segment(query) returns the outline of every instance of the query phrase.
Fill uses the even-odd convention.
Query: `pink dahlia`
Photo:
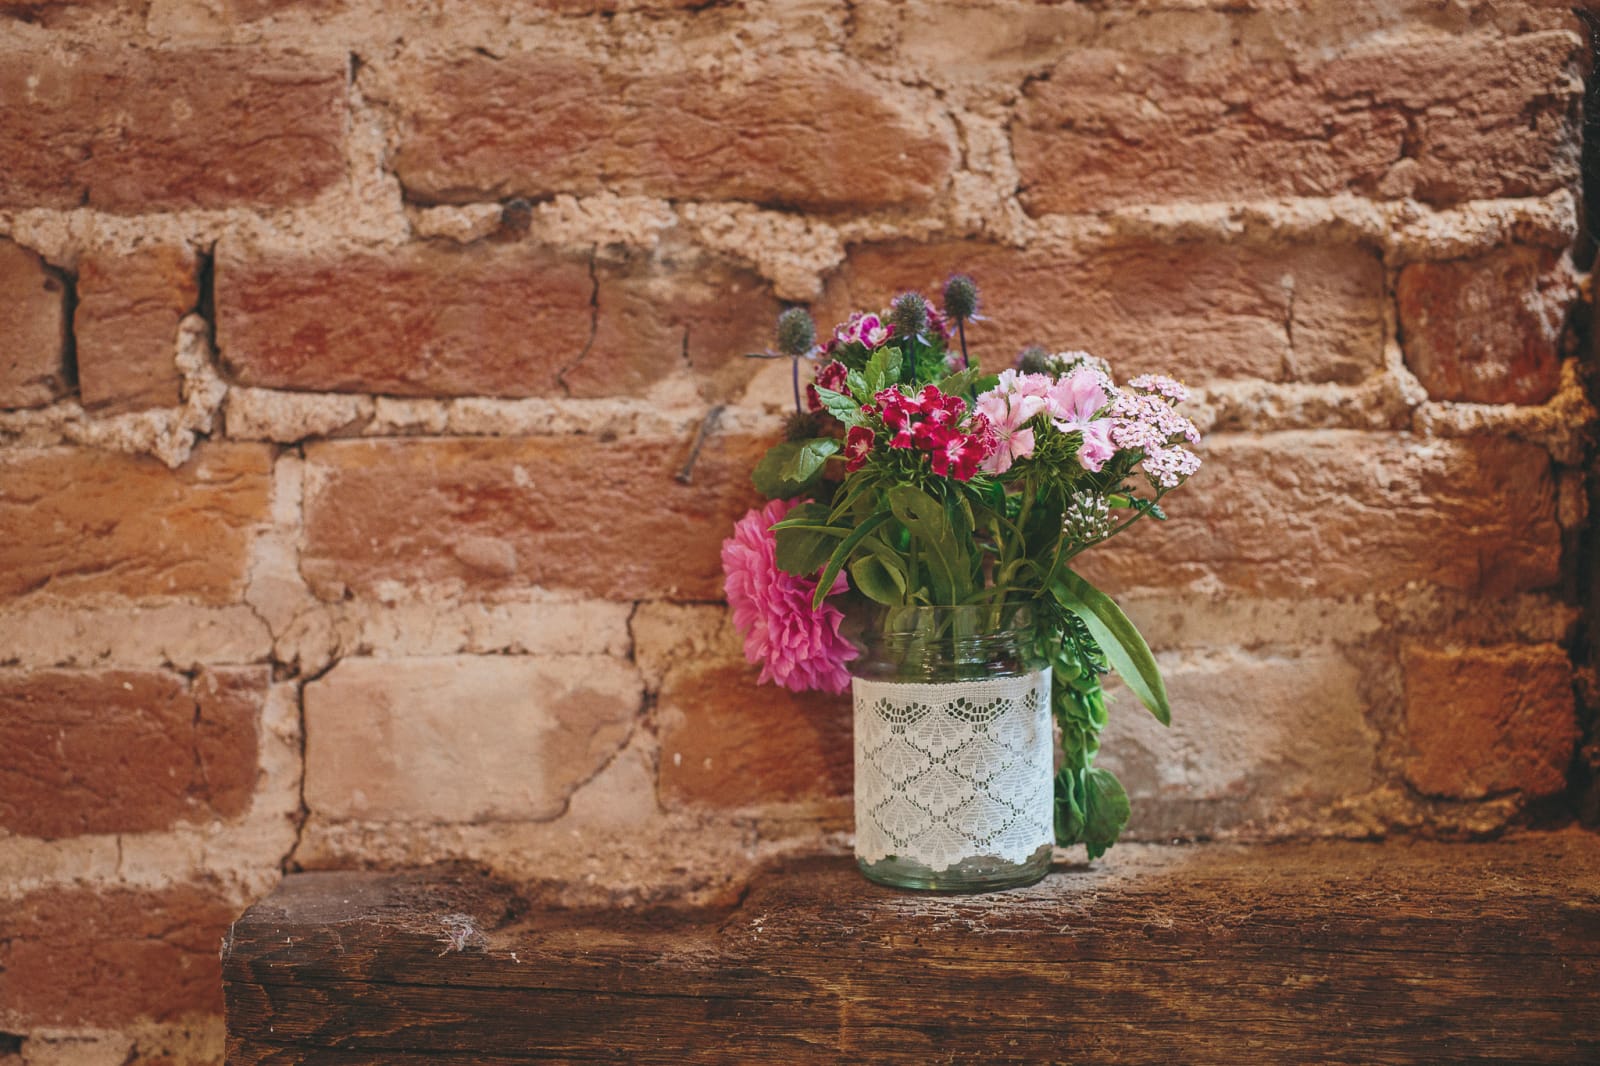
[[[844,664],[856,658],[859,652],[838,632],[844,614],[827,602],[815,612],[810,605],[818,583],[814,579],[798,577],[781,570],[775,562],[776,539],[771,527],[783,518],[796,501],[773,500],[760,510],[752,510],[736,523],[733,536],[722,542],[721,559],[725,575],[725,590],[735,624],[743,636],[746,660],[763,666],[757,683],[772,682],[794,691],[819,690],[842,694],[851,682]],[[843,592],[848,586],[842,572],[828,594]]]

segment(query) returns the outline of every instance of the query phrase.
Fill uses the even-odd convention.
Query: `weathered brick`
[[[801,63],[782,58],[719,76],[691,70],[637,77],[606,72],[592,62],[551,54],[515,54],[499,60],[475,54],[389,71],[390,93],[402,116],[395,167],[409,195],[424,201],[456,202],[508,197],[610,191],[685,199],[747,200],[803,208],[874,207],[925,202],[947,185],[955,154],[951,138],[931,107],[853,67],[826,60]]]
[[[33,596],[78,600],[108,596],[139,601],[182,599],[211,604],[237,602],[243,590],[250,539],[269,512],[271,450],[261,445],[211,444],[200,447],[183,467],[172,471],[152,458],[64,448],[0,451],[0,598]]]
[[[307,57],[243,49],[97,52],[65,58],[41,49],[0,53],[0,156],[9,162],[0,172],[0,205],[68,208],[85,205],[116,211],[304,203],[344,175],[346,63],[343,53]]]
[[[0,749],[11,753],[0,769],[0,827],[14,833],[51,839],[90,833],[137,832],[164,829],[177,822],[236,817],[248,809],[257,774],[257,722],[269,679],[263,667],[208,670],[192,683],[171,671],[44,671],[0,670]]]
[[[1129,834],[1140,839],[1207,836],[1220,830],[1269,836],[1286,822],[1317,822],[1329,806],[1374,788],[1378,734],[1366,723],[1360,671],[1334,649],[1314,647],[1285,655],[1236,652],[1164,657],[1162,667],[1173,711],[1171,727],[1162,727],[1122,685],[1111,682],[1111,712],[1099,762],[1121,778],[1134,804]]]
[[[925,245],[900,242],[853,247],[846,264],[830,278],[817,316],[824,331],[853,310],[884,307],[899,291],[914,287],[936,298],[947,276],[958,271],[971,274],[981,287],[981,312],[993,318],[970,327],[968,341],[989,369],[1010,365],[1021,348],[1039,343],[1053,350],[1082,348],[1108,359],[1120,375],[1162,371],[1195,383],[1226,378],[1354,382],[1379,369],[1382,360],[1384,275],[1380,259],[1372,250],[1341,244],[1272,248],[1195,242],[1167,245],[1138,241],[1084,251],[1076,257],[962,241]]]
[[[703,260],[597,264],[523,244],[479,244],[469,248],[418,244],[390,253],[321,258],[259,256],[229,250],[217,269],[218,343],[223,362],[239,383],[272,387],[425,396],[636,395],[676,370],[691,370],[709,393],[726,394],[756,371],[738,356],[766,345],[779,306],[755,275]]]
[[[63,358],[66,331],[65,312],[65,284],[32,252],[6,239],[0,239],[0,336],[0,407],[30,407],[48,404],[70,390]]]
[[[680,366],[694,374],[704,394],[723,400],[747,383],[762,365],[742,358],[744,354],[769,348],[780,305],[757,276],[714,263],[646,263],[620,267],[605,267],[598,270],[594,337],[586,353],[563,373],[563,381],[573,396],[637,395]]]
[[[1420,792],[1459,799],[1476,799],[1513,790],[1535,798],[1562,792],[1578,735],[1571,661],[1562,649],[1553,645],[1441,648],[1412,643],[1402,649],[1405,690],[1406,737],[1411,751],[1405,766],[1406,777]]]
[[[1578,288],[1555,252],[1520,246],[1477,260],[1411,263],[1399,273],[1398,298],[1402,342],[1407,363],[1434,399],[1490,403],[1536,404],[1550,399],[1560,383],[1560,337]]]
[[[1143,202],[1237,200],[1353,192],[1384,197],[1412,196],[1431,202],[1541,194],[1572,184],[1577,177],[1577,122],[1582,86],[1575,69],[1581,43],[1571,32],[1551,31],[1510,38],[1482,35],[1364,45],[1326,59],[1253,56],[1241,48],[1147,56],[1104,49],[1076,49],[1026,92],[1012,132],[1025,207],[1035,214],[1090,211]]]
[[[166,1022],[194,1013],[221,1013],[220,943],[241,906],[210,883],[197,881],[150,891],[81,887],[42,889],[0,906],[0,1029],[25,1032],[31,1028],[75,1025],[112,1026],[143,1019]]]
[[[227,246],[219,250],[216,278],[218,348],[224,365],[241,384],[296,389],[371,392],[399,395],[541,395],[559,391],[558,374],[583,353],[592,329],[594,285],[587,262],[527,245],[482,245],[467,249],[430,244],[409,246],[391,252],[332,257],[267,256]]]
[[[737,662],[689,660],[668,671],[658,701],[661,742],[659,786],[663,802],[672,807],[694,806],[742,808],[771,804],[848,800],[853,782],[850,698],[813,692],[798,694],[773,686],[755,686],[756,669]]]
[[[623,660],[593,656],[544,659],[492,656],[400,660],[344,659],[324,678],[306,686],[306,803],[320,819],[335,820],[458,822],[547,820],[561,815],[572,792],[608,762],[627,740],[644,694],[638,675]]]
[[[687,428],[682,438],[597,440],[591,437],[470,440],[333,441],[310,444],[302,571],[319,597],[385,596],[406,588],[439,584],[477,594],[529,587],[575,590],[610,599],[715,599],[721,596],[720,544],[737,518],[760,501],[749,482],[749,470],[772,441],[742,436],[710,436],[694,468],[692,486],[676,481],[694,432]]]
[[[179,404],[181,378],[174,361],[179,320],[195,308],[199,299],[196,259],[191,249],[178,245],[153,245],[126,254],[90,253],[80,258],[74,323],[75,348],[81,399],[85,406],[119,412]]]
[[[1169,523],[1144,523],[1078,558],[1086,575],[1110,591],[1190,585],[1264,596],[1353,595],[1394,590],[1414,581],[1497,596],[1553,584],[1559,579],[1560,541],[1549,455],[1539,446],[1496,438],[1430,439],[1354,430],[1215,436],[1202,448],[1206,463],[1192,481],[1165,501]]]

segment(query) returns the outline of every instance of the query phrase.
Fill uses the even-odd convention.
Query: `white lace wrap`
[[[991,855],[1020,864],[1053,838],[1052,736],[1050,722],[1050,670],[1030,675],[948,683],[896,683],[853,679],[854,717],[856,855],[869,864],[893,855],[941,872],[968,858]]]

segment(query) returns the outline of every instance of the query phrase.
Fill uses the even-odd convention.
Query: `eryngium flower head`
[[[1018,358],[1018,367],[1023,373],[1032,374],[1043,374],[1052,373],[1052,367],[1049,354],[1043,347],[1031,346],[1022,351]]]
[[[777,348],[782,354],[790,356],[802,356],[811,350],[815,342],[816,333],[814,321],[809,313],[803,308],[795,307],[784,311],[779,317],[777,325]]]
[[[924,297],[914,292],[907,292],[896,298],[892,307],[891,316],[896,338],[915,338],[921,336],[927,328],[927,303]]]
[[[959,321],[970,319],[975,316],[978,306],[978,292],[976,284],[971,277],[963,274],[955,274],[946,282],[943,295],[945,312],[952,320]]]

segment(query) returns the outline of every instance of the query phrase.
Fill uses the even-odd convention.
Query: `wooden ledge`
[[[733,911],[560,911],[530,907],[512,888],[461,870],[296,874],[237,922],[223,948],[230,1063],[515,1063],[547,1061],[834,1063],[945,1062],[1287,1063],[1600,1062],[1600,837],[1571,829],[1485,844],[1339,842],[1266,846],[1118,847],[1094,866],[1063,865],[1035,887],[987,896],[932,896],[895,892],[867,884],[844,857],[799,860],[763,871]]]

